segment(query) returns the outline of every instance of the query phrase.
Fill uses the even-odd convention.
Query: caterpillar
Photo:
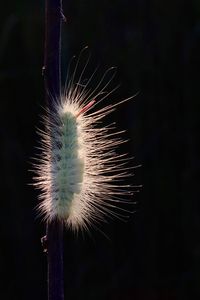
[[[80,58],[79,56],[73,75],[67,81],[63,94],[58,99],[54,99],[54,109],[44,117],[45,129],[40,131],[42,151],[35,166],[36,174],[34,179],[36,187],[40,189],[39,203],[38,207],[39,213],[43,216],[46,221],[50,222],[55,219],[59,220],[74,231],[81,229],[88,229],[91,225],[105,220],[107,215],[114,217],[120,216],[116,209],[127,211],[119,206],[118,208],[118,203],[129,203],[131,194],[133,193],[133,186],[124,183],[124,178],[131,176],[129,162],[130,160],[127,154],[117,154],[117,147],[126,142],[120,135],[125,131],[116,131],[114,123],[102,126],[103,119],[117,108],[117,106],[133,98],[133,96],[114,104],[108,104],[103,107],[97,108],[100,102],[107,98],[115,89],[107,92],[107,88],[112,80],[115,74],[112,73],[113,68],[108,69],[92,90],[88,87],[94,73],[84,85],[83,77],[88,61],[81,72],[77,81],[75,79]],[[112,74],[107,82],[105,79],[111,71]],[[123,199],[126,196],[127,201]]]

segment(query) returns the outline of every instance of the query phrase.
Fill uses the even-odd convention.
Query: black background
[[[64,1],[64,13],[68,21],[63,27],[62,72],[65,79],[68,61],[74,54],[78,54],[85,45],[89,46],[92,56],[90,65],[92,70],[98,65],[105,69],[111,66],[117,66],[118,70],[114,84],[120,82],[122,86],[107,101],[119,100],[134,94],[140,92],[134,99],[120,107],[114,117],[120,129],[127,129],[126,135],[130,140],[124,150],[135,156],[135,165],[142,164],[142,168],[136,170],[133,184],[144,184],[141,192],[135,196],[135,212],[127,223],[112,221],[101,227],[109,239],[92,229],[90,235],[75,237],[70,232],[65,232],[65,263],[65,289],[66,299],[120,300],[159,299],[198,299],[200,295],[200,207],[198,194],[199,184],[199,142],[198,138],[200,98],[200,2],[196,0],[177,0],[169,1],[147,0],[104,0],[100,1],[84,0]],[[37,192],[28,184],[32,182],[30,160],[35,155],[37,142],[36,128],[40,123],[41,106],[45,105],[44,99],[43,80],[41,73],[43,62],[44,34],[44,1],[20,1],[2,2],[0,13],[0,146],[1,174],[0,231],[0,300],[33,300],[47,299],[46,286],[46,259],[40,244],[40,238],[45,232],[45,226],[36,216]]]

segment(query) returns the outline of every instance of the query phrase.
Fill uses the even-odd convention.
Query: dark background
[[[71,1],[64,0],[64,12],[69,22],[63,26],[63,79],[66,73],[67,63],[73,54],[78,54],[85,45],[89,45],[92,54],[91,65],[93,69],[98,65],[107,68],[113,65],[119,67],[115,82],[121,82],[121,88],[110,98],[118,100],[140,92],[136,98],[122,106],[114,116],[120,129],[128,129],[126,134],[131,140],[125,148],[135,157],[135,165],[142,164],[142,168],[136,170],[133,184],[144,184],[141,192],[135,196],[135,212],[127,223],[112,221],[101,227],[109,239],[92,229],[90,236],[74,238],[71,233],[65,232],[65,278],[66,300],[96,300],[183,299],[200,299],[200,207],[198,194],[199,186],[199,142],[198,138],[200,99],[200,2],[196,0],[175,0],[171,1],[149,0],[135,0]],[[44,1],[34,0],[4,1],[0,11],[0,134],[1,146],[0,150],[1,170],[0,239],[0,300],[33,300],[47,299],[46,288],[46,258],[42,251],[40,240],[45,231],[45,226],[36,216],[37,193],[29,184],[32,180],[30,161],[35,154],[38,137],[35,129],[40,123],[41,106],[45,105],[41,70],[43,63],[44,33]]]

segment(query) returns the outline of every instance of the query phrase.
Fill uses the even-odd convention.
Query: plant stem
[[[44,73],[45,89],[47,103],[51,111],[53,104],[52,106],[53,99],[60,96],[61,88],[61,70],[60,65],[61,55],[61,34],[62,12],[62,0],[45,0],[45,42],[44,65],[43,69]]]
[[[61,49],[61,33],[62,11],[62,0],[45,0],[45,41],[44,64],[43,70],[45,86],[45,96],[48,107],[50,112],[52,111],[54,106],[53,102],[56,98],[60,97],[61,89],[60,61],[61,57],[60,55]],[[47,244],[48,266],[48,300],[64,300],[64,289],[63,266],[63,224],[57,221],[52,222],[48,222],[46,230],[47,234]],[[49,118],[51,116],[51,112],[49,115]]]
[[[58,222],[60,221],[54,221],[56,222],[52,222],[47,225],[47,238],[48,272],[48,299],[51,300],[64,300],[64,289],[63,266],[63,228],[62,223]]]

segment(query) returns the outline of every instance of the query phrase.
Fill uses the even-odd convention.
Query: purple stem
[[[63,266],[63,228],[62,223],[55,221],[57,222],[52,222],[48,224],[47,225],[47,244],[48,266],[48,299],[51,300],[64,300],[64,289]]]
[[[60,63],[61,41],[61,34],[62,12],[62,0],[45,0],[45,39],[44,62],[43,73],[44,77],[46,102],[50,112],[52,111],[54,106],[53,102],[56,98],[60,97],[61,89]],[[56,221],[52,222],[48,222],[46,230],[47,238],[48,271],[48,300],[64,300],[64,289],[63,266],[63,224],[59,222]]]
[[[62,13],[62,0],[46,0],[45,3],[45,45],[44,60],[44,64],[43,71],[45,84],[46,100],[50,110],[53,108],[53,101],[55,98],[60,96],[61,90],[61,70],[60,66],[61,54],[61,35]]]

